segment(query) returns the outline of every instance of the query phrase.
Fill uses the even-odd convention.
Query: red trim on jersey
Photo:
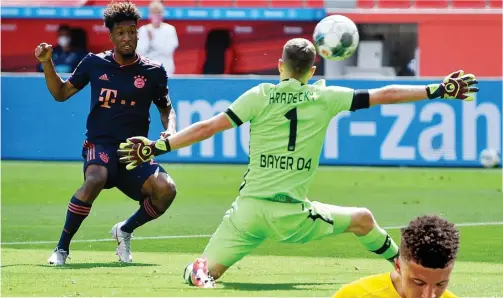
[[[115,62],[117,62],[120,66],[121,67],[129,66],[137,63],[141,60],[141,56],[139,54],[135,54],[137,58],[134,62],[127,64],[122,64],[117,61],[115,57],[115,53],[112,53],[112,58],[113,58]]]

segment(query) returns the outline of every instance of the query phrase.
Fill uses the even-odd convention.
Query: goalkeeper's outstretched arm
[[[387,104],[393,104],[417,101],[427,99],[428,97],[427,91],[425,86],[419,85],[389,85],[384,87],[376,89],[372,89],[368,90],[369,98],[369,106],[371,107],[376,105]]]
[[[166,141],[169,142],[170,150],[174,150],[189,146],[193,144],[207,139],[220,132],[233,128],[233,126],[231,122],[224,113],[219,113],[219,114],[207,120],[200,121],[193,124],[185,128],[173,136],[169,136]]]
[[[373,106],[383,104],[391,104],[411,102],[427,99],[441,98],[444,99],[458,99],[468,101],[474,100],[474,95],[479,89],[473,85],[478,83],[474,75],[470,74],[465,75],[463,71],[460,70],[447,76],[441,84],[431,84],[426,86],[422,85],[391,85],[376,89],[372,89],[368,90],[368,106]]]
[[[118,152],[120,157],[119,162],[127,164],[126,169],[131,170],[142,163],[150,160],[155,156],[167,153],[173,150],[185,147],[209,138],[219,132],[233,128],[233,126],[231,122],[223,112],[209,119],[197,122],[182,130],[174,135],[160,138],[154,142],[145,137],[141,136],[128,138],[125,142],[121,143]]]

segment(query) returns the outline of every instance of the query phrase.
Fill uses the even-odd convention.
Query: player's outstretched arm
[[[372,106],[382,104],[392,104],[419,101],[418,100],[439,98],[446,99],[458,99],[468,101],[474,100],[474,95],[479,89],[475,86],[478,82],[473,74],[466,74],[461,70],[449,74],[440,84],[431,84],[426,86],[416,85],[390,85],[382,88],[369,90],[369,105]]]
[[[121,143],[118,152],[120,158],[120,162],[127,164],[126,168],[130,170],[144,162],[151,160],[155,156],[161,155],[180,148],[186,147],[209,138],[219,132],[232,128],[234,126],[229,119],[223,112],[209,119],[195,123],[175,134],[166,138],[161,138],[156,141],[152,141],[144,137],[136,137],[128,138],[125,143]]]
[[[74,87],[71,83],[67,81],[63,81],[60,76],[56,72],[52,58],[52,54],[53,50],[52,45],[45,43],[41,43],[35,50],[35,55],[39,60],[42,64],[47,86],[51,94],[55,100],[60,102],[65,101],[79,91],[78,89]]]
[[[227,116],[223,113],[219,113],[219,114],[207,120],[197,122],[182,130],[174,135],[167,138],[167,143],[169,143],[171,150],[175,150],[192,145],[193,144],[207,139],[219,132],[233,128],[233,125]]]

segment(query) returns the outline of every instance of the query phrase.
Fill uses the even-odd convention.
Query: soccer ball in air
[[[313,40],[318,52],[320,56],[328,60],[339,61],[349,58],[355,51],[359,43],[359,35],[357,27],[351,19],[341,15],[331,15],[321,20],[316,26],[313,35]]]
[[[480,156],[479,160],[483,167],[488,168],[492,168],[496,166],[500,163],[500,157],[498,151],[494,149],[491,148],[483,150],[480,154]]]

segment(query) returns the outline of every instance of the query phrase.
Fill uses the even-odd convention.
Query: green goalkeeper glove
[[[475,97],[473,96],[480,90],[474,86],[478,82],[473,74],[464,74],[463,70],[459,70],[450,74],[445,78],[441,84],[431,84],[426,87],[429,100],[430,99],[437,98],[439,97],[445,99],[459,99],[467,101],[473,101]]]
[[[132,137],[127,139],[125,143],[121,143],[119,147],[118,154],[120,158],[119,161],[122,163],[126,163],[126,169],[131,170],[138,166],[142,163],[152,160],[154,156],[157,156],[171,151],[171,149],[167,140],[168,139],[159,139],[156,141],[152,141],[145,137],[138,136],[140,137]]]

